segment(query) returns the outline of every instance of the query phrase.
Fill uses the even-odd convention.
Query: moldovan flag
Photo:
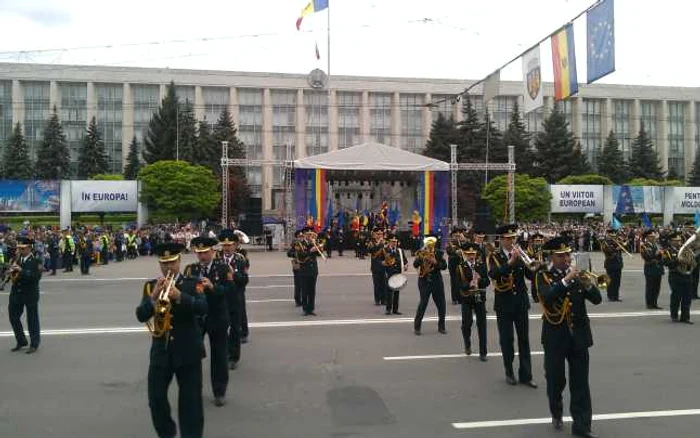
[[[318,12],[328,8],[329,0],[311,0],[302,11],[299,17],[296,22],[297,31],[301,29],[300,28],[303,18],[316,12]]]
[[[573,24],[566,24],[561,30],[551,37],[553,65],[555,89],[555,101],[563,100],[577,93],[578,89],[574,41]]]

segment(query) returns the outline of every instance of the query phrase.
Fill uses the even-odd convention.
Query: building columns
[[[233,121],[238,129],[239,127],[239,109],[238,104],[237,91],[236,87],[229,87],[229,99],[228,108],[231,115]]]
[[[606,139],[611,130],[613,130],[613,122],[612,115],[613,109],[612,100],[608,98],[604,99],[601,113],[601,132],[603,135],[603,139]]]
[[[122,160],[123,166],[126,166],[131,141],[134,136],[134,100],[130,83],[123,83],[123,101],[122,110],[123,114],[122,129]]]
[[[21,84],[19,80],[12,80],[12,115],[13,127],[18,123],[21,125],[23,133],[25,133],[24,127],[25,109],[23,94]]]
[[[97,116],[97,98],[95,90],[95,86],[93,82],[88,82],[87,85],[86,101],[87,105],[87,120],[86,125],[92,118]]]
[[[263,159],[268,160],[273,160],[273,137],[272,132],[273,118],[273,114],[271,98],[271,92],[269,88],[265,88],[263,92],[263,128],[262,145]],[[273,168],[269,164],[262,166],[261,172],[263,204],[263,209],[268,211],[272,209],[272,197],[271,197],[273,182]]]
[[[403,145],[401,141],[401,119],[400,100],[400,96],[399,92],[394,92],[392,97],[391,114],[391,119],[390,123],[391,140],[390,144],[395,147],[403,149]]]
[[[205,102],[203,96],[203,90],[201,86],[197,85],[195,88],[195,94],[194,111],[196,120],[199,121],[203,120],[205,116]],[[215,123],[217,120],[210,121],[207,123]]]
[[[60,107],[61,99],[60,95],[57,81],[50,81],[49,96],[49,104],[51,114],[55,106],[55,108],[60,115]]]
[[[430,93],[426,93],[424,96],[424,105],[422,109],[422,119],[423,125],[422,134],[423,139],[422,141],[424,147],[427,142],[430,134],[432,124],[432,116],[430,108],[428,105],[431,102],[432,98]]]
[[[695,143],[696,127],[696,106],[694,101],[687,102],[688,107],[688,111],[685,112],[686,116],[684,122],[684,176],[687,177],[691,173],[696,151]]]
[[[339,141],[338,134],[338,118],[337,97],[337,93],[335,89],[331,89],[329,92],[328,108],[329,120],[329,127],[328,131],[329,139],[329,151],[334,151],[338,150],[338,145]]]
[[[668,100],[663,100],[659,102],[660,108],[660,114],[657,118],[657,126],[659,129],[659,134],[657,137],[658,147],[657,149],[661,166],[663,172],[668,172],[668,162],[669,152],[668,131],[669,119]]]
[[[572,130],[575,137],[579,142],[582,142],[583,136],[583,102],[581,97],[575,95],[572,102]]]
[[[369,95],[368,91],[362,91],[362,98],[361,102],[362,104],[360,112],[360,133],[364,143],[370,142],[370,110]]]
[[[296,138],[295,157],[292,158],[299,159],[304,157],[307,155],[306,146],[306,114],[304,100],[304,92],[301,88],[297,90],[296,105]]]

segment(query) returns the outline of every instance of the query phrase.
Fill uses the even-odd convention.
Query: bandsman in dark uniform
[[[619,291],[621,282],[621,275],[624,264],[622,256],[622,250],[619,246],[623,244],[621,240],[616,238],[616,231],[608,228],[606,237],[601,242],[601,248],[605,257],[604,266],[607,274],[610,278],[610,283],[607,288],[607,296],[609,301],[614,302],[621,302]]]
[[[168,398],[168,388],[175,374],[179,388],[178,417],[182,437],[198,438],[203,436],[204,417],[202,398],[202,355],[203,341],[199,318],[205,315],[208,309],[207,302],[202,290],[197,289],[198,278],[187,278],[180,274],[180,255],[185,249],[183,245],[173,242],[157,245],[155,251],[159,258],[160,268],[162,276],[145,284],[142,301],[136,309],[136,318],[144,324],[154,318],[150,327],[153,332],[148,375],[148,398],[152,421],[159,437],[176,437],[177,427],[171,416],[171,410]],[[160,293],[167,294],[170,310],[161,312],[155,309],[167,309],[159,299]],[[171,286],[167,280],[169,274],[173,274]]]
[[[247,251],[241,247],[241,240],[239,235],[238,241],[235,240],[233,250],[241,257],[238,257],[244,261],[244,269],[242,273],[242,277],[243,281],[237,283],[239,298],[240,296],[240,325],[241,343],[245,344],[249,342],[249,329],[247,313],[246,294],[246,287],[249,282],[249,277],[248,273],[250,268],[250,262]],[[235,229],[233,233],[238,233]]]
[[[595,305],[601,304],[602,296],[590,277],[571,267],[571,249],[562,237],[556,237],[549,240],[544,246],[550,255],[551,269],[536,274],[535,285],[543,310],[542,337],[548,400],[554,428],[558,430],[563,427],[563,404],[562,393],[566,385],[566,376],[565,372],[567,361],[569,370],[570,410],[573,419],[572,434],[579,437],[596,438],[591,429],[592,415],[591,398],[589,384],[589,348],[594,344],[586,307],[586,300]]]
[[[241,326],[242,304],[242,288],[248,283],[248,277],[245,258],[235,250],[239,242],[239,237],[230,229],[223,229],[218,236],[221,252],[218,257],[223,263],[229,267],[233,275],[233,287],[229,288],[226,297],[226,306],[228,311],[229,323],[227,342],[227,348],[229,364],[229,369],[236,369],[241,357]]]
[[[446,247],[445,251],[448,257],[448,271],[450,279],[450,288],[452,305],[455,305],[459,303],[460,289],[460,282],[456,270],[461,258],[461,231],[455,227],[450,233],[450,239]]]
[[[294,293],[293,297],[295,302],[295,307],[301,307],[302,304],[301,299],[301,281],[299,278],[299,271],[301,266],[299,261],[296,256],[298,247],[301,243],[303,237],[303,233],[300,229],[295,232],[295,237],[286,255],[291,258],[292,269],[293,271]]]
[[[386,292],[385,288],[387,280],[385,270],[382,263],[386,252],[386,243],[384,240],[384,233],[382,229],[376,228],[373,231],[373,238],[369,245],[368,249],[371,259],[371,271],[372,275],[375,305],[384,305]]]
[[[385,299],[386,307],[385,315],[393,314],[397,315],[403,314],[398,310],[399,306],[399,290],[390,289],[388,282],[389,278],[394,275],[403,273],[408,268],[408,261],[402,249],[398,247],[398,239],[396,235],[389,235],[384,257],[382,263],[385,270],[385,276],[387,283],[385,286],[386,295]]]
[[[79,235],[78,254],[80,258],[80,268],[81,274],[85,275],[89,275],[90,265],[92,261],[93,251],[94,250],[92,240],[89,233],[85,232]]]
[[[477,244],[466,242],[461,245],[460,255],[456,269],[458,278],[460,291],[459,295],[461,304],[462,316],[462,323],[461,328],[466,355],[471,355],[471,333],[473,322],[473,315],[476,315],[476,324],[478,333],[479,351],[480,361],[487,362],[486,299],[486,289],[490,283],[486,266],[478,257],[479,249]]]
[[[186,266],[184,276],[189,277],[194,277],[199,279],[198,287],[202,288],[208,304],[208,311],[203,324],[204,333],[209,337],[211,363],[210,364],[211,383],[216,406],[223,406],[225,402],[226,391],[229,379],[228,370],[227,338],[229,326],[229,314],[227,304],[227,297],[233,293],[234,284],[232,268],[220,259],[215,259],[215,252],[213,248],[218,242],[215,238],[201,237],[192,238],[191,245],[195,252],[199,262]]]
[[[641,247],[641,256],[644,261],[645,291],[645,300],[647,309],[663,309],[658,304],[658,300],[660,292],[661,281],[664,274],[663,257],[663,253],[657,244],[658,234],[653,230],[646,230],[643,235],[645,240]]]
[[[33,240],[26,237],[19,237],[16,244],[17,252],[6,274],[6,280],[12,282],[8,305],[8,312],[10,323],[14,332],[16,344],[12,351],[18,351],[28,345],[21,321],[21,317],[26,307],[27,317],[27,323],[30,337],[29,348],[25,354],[31,354],[37,351],[40,344],[40,327],[38,305],[40,295],[39,284],[41,277],[41,268],[39,262],[32,253]]]
[[[357,248],[356,252],[358,256],[361,260],[364,260],[367,252],[367,246],[370,239],[369,233],[365,226],[362,226],[358,233]]]
[[[533,381],[529,337],[529,324],[528,311],[530,304],[526,282],[526,274],[527,268],[521,258],[519,251],[514,248],[514,241],[517,236],[517,227],[513,225],[505,225],[498,228],[496,233],[500,235],[500,247],[488,256],[487,261],[489,276],[493,281],[495,296],[494,309],[496,313],[500,344],[507,383],[516,386],[518,382],[536,389],[537,384]],[[514,355],[514,328],[518,341],[519,361],[518,380],[515,379],[513,367]]]
[[[446,310],[445,293],[443,280],[441,272],[447,268],[447,263],[444,257],[443,251],[436,247],[438,239],[434,236],[427,236],[424,240],[423,248],[416,252],[416,256],[413,265],[418,271],[418,287],[420,295],[420,299],[416,314],[414,321],[414,333],[420,336],[422,321],[431,295],[438,311],[438,331],[442,334],[447,334],[445,322]]]
[[[297,256],[300,261],[300,272],[302,300],[302,309],[305,316],[316,316],[315,309],[316,288],[318,275],[318,263],[317,259],[321,254],[322,248],[316,243],[316,234],[312,228],[306,228],[304,238],[297,254]]]
[[[692,294],[691,290],[693,285],[692,272],[694,268],[694,262],[690,266],[682,261],[679,261],[678,252],[682,244],[682,234],[679,232],[673,232],[668,236],[670,244],[668,248],[664,251],[663,257],[664,263],[669,269],[669,275],[668,280],[671,291],[670,302],[670,313],[672,321],[693,324],[690,320],[690,309],[692,298]],[[680,320],[678,315],[680,306]]]
[[[486,240],[486,233],[479,229],[472,229],[472,242],[477,245],[479,251],[476,258],[480,258],[483,264],[485,265],[487,256],[486,243],[485,238]]]

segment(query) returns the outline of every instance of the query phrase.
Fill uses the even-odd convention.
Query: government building
[[[273,162],[286,159],[288,144],[296,158],[323,153],[370,141],[374,141],[420,153],[429,135],[431,124],[440,111],[461,120],[460,103],[450,98],[474,82],[466,80],[333,76],[328,78],[321,74],[289,74],[118,67],[0,63],[0,139],[7,139],[14,124],[21,123],[33,155],[41,141],[44,127],[55,105],[68,141],[74,167],[87,122],[95,115],[110,160],[111,172],[121,173],[133,136],[142,144],[153,112],[158,108],[168,83],[175,82],[180,100],[189,99],[193,104],[197,119],[214,123],[224,107],[229,107],[238,128],[239,137],[246,145],[248,158]],[[700,90],[695,88],[606,85],[580,85],[579,94],[560,105],[594,168],[607,133],[611,130],[618,136],[625,157],[629,158],[633,139],[643,123],[654,143],[665,171],[673,169],[682,177],[690,171],[700,139]],[[271,163],[246,169],[253,192],[262,199],[263,211],[273,213],[284,206],[282,168]],[[522,98],[522,82],[501,82],[500,95],[488,104],[499,130],[507,126],[515,100]],[[552,84],[544,84],[545,106],[524,116],[528,131],[534,133],[542,129],[542,121],[554,105]],[[484,104],[477,86],[471,98],[483,118]]]

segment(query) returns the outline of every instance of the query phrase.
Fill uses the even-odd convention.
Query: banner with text
[[[551,202],[551,213],[603,213],[603,185],[551,185],[550,189],[552,197]]]
[[[71,181],[71,204],[73,212],[131,212],[137,210],[138,198],[138,190],[136,181]]]
[[[56,213],[59,211],[60,199],[60,181],[28,180],[2,180],[0,183],[0,212],[7,213],[32,213],[45,212]]]
[[[612,208],[615,214],[663,213],[663,208],[661,197],[661,187],[655,186],[638,186],[616,185],[612,187]]]
[[[695,214],[696,212],[700,212],[700,187],[674,187],[672,190],[672,196],[665,202],[672,202],[673,214]]]

